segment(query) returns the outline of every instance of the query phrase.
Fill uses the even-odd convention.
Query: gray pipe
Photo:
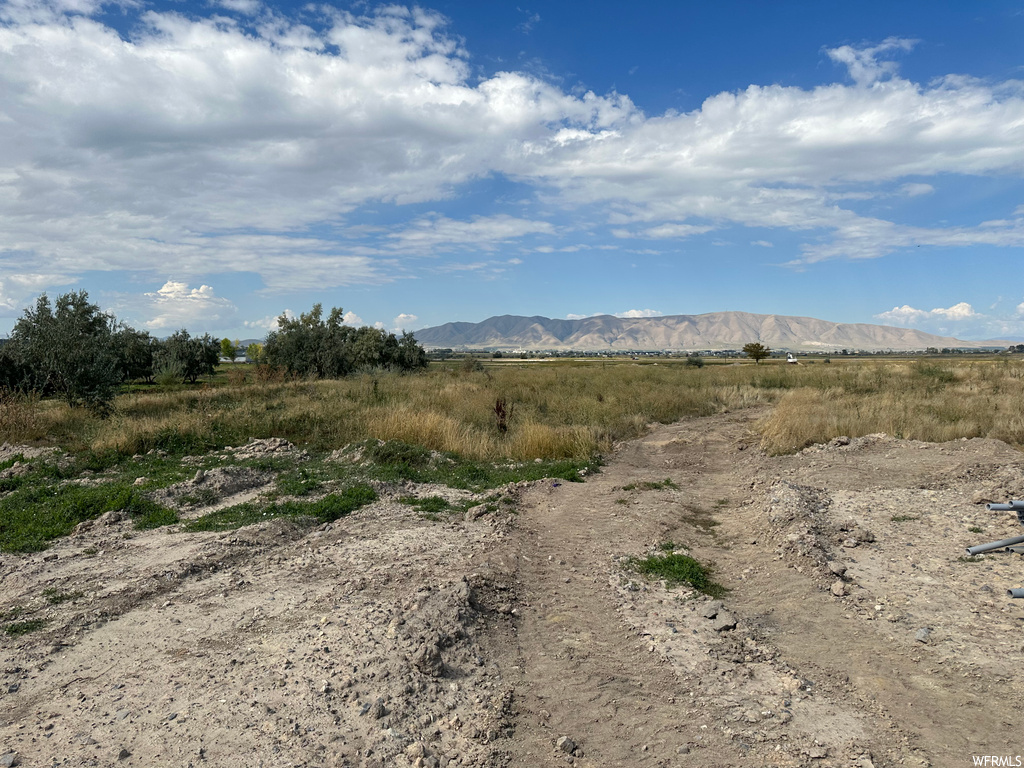
[[[1005,548],[1018,544],[1024,543],[1024,536],[1020,536],[989,543],[966,548],[968,555],[973,556],[987,552]]]
[[[986,508],[990,511],[1013,511],[1024,510],[1024,501],[1018,500],[1013,500],[1008,503],[990,503],[986,504]]]
[[[1008,594],[1013,598],[1024,598],[1024,588],[1014,588],[1008,590]]]

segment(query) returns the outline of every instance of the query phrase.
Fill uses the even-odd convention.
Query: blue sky
[[[237,338],[262,337],[282,312],[303,312],[317,302],[346,309],[350,322],[406,330],[503,314],[655,316],[733,310],[907,326],[966,339],[1024,338],[1024,2],[591,2],[290,5],[249,0],[105,4],[89,0],[0,0],[0,335],[36,296],[82,289],[124,321],[163,337],[179,328]]]

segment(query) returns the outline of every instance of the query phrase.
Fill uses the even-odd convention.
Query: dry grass
[[[762,447],[772,453],[787,453],[840,435],[859,436],[875,433],[886,433],[900,438],[939,442],[968,437],[992,437],[1016,445],[1024,445],[1024,368],[1020,363],[997,360],[939,365],[924,362],[876,364],[835,368],[842,372],[832,383],[810,380],[785,394],[771,414],[759,425],[762,436]]]
[[[70,449],[135,454],[157,447],[176,452],[197,452],[244,442],[251,437],[278,436],[325,451],[367,438],[397,439],[475,459],[582,458],[608,450],[614,442],[642,435],[651,423],[775,403],[779,404],[760,426],[764,448],[773,453],[789,452],[843,434],[855,436],[877,432],[930,441],[987,435],[1024,445],[1024,365],[997,359],[937,364],[907,361],[855,362],[793,366],[775,364],[691,367],[683,364],[579,363],[501,365],[478,372],[439,368],[417,375],[366,374],[339,381],[258,381],[256,376],[215,387],[137,392],[119,396],[110,418],[102,419],[56,402],[9,397],[0,401],[0,417],[5,439],[17,442],[60,444]],[[500,398],[512,408],[504,433],[496,423],[495,404]]]

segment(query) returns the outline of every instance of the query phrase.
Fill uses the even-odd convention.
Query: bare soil
[[[1021,755],[1024,602],[1005,594],[1024,582],[1024,560],[1006,551],[963,560],[967,545],[1023,534],[1014,514],[987,512],[983,502],[1024,497],[1024,455],[997,440],[916,443],[879,435],[815,446],[793,456],[767,457],[758,450],[751,426],[766,412],[753,410],[655,426],[646,438],[620,446],[585,484],[548,481],[506,490],[520,496],[516,511],[429,520],[397,500],[416,490],[404,487],[350,516],[312,530],[281,519],[225,533],[138,532],[115,517],[83,529],[40,554],[0,556],[0,612],[11,622],[19,607],[46,618],[44,627],[22,635],[0,635],[0,766],[239,766],[948,766],[972,764],[972,755]],[[717,601],[690,589],[646,580],[629,568],[630,559],[671,549],[707,563],[727,592]],[[226,494],[258,494],[264,479],[225,471]]]

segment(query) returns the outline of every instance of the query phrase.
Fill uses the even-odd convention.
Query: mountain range
[[[881,325],[839,323],[811,318],[729,311],[692,315],[678,315],[647,318],[624,318],[608,315],[600,315],[578,319],[553,319],[539,316],[527,317],[511,315],[496,316],[478,323],[454,322],[418,330],[414,335],[419,343],[428,348],[452,348],[517,350],[642,351],[666,350],[679,351],[740,349],[745,344],[756,341],[775,349],[798,351],[837,351],[843,349],[870,351],[911,351],[929,348],[965,348],[1006,347],[1009,341],[964,341],[911,329]]]

